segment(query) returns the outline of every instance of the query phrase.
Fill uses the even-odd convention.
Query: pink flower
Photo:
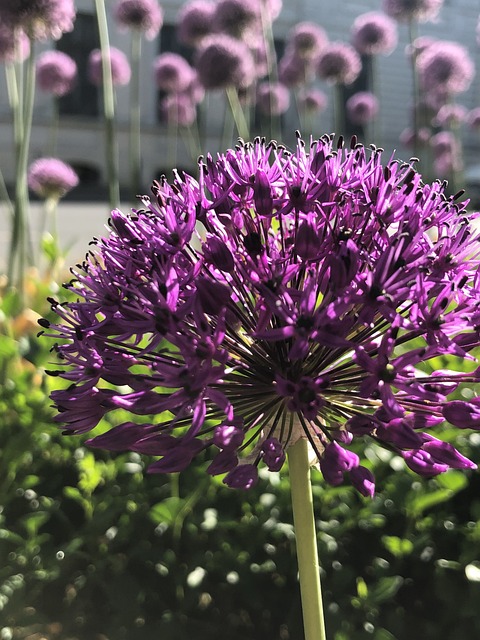
[[[144,32],[147,38],[151,40],[157,36],[163,24],[163,11],[156,0],[119,0],[114,9],[114,16],[116,20],[121,27],[135,29]]]
[[[36,62],[36,76],[38,85],[42,91],[58,96],[62,96],[70,92],[73,88],[75,84],[77,76],[77,66],[74,60],[68,55],[60,51],[54,50],[47,51],[39,55]]]
[[[131,71],[129,62],[125,54],[118,49],[111,46],[107,55],[111,64],[112,81],[114,86],[119,85],[125,85],[129,83],[131,75]],[[103,81],[102,54],[100,49],[95,49],[90,54],[88,61],[88,76],[91,82],[98,86],[102,85]]]
[[[36,194],[45,199],[51,198],[58,199],[63,196],[69,191],[78,185],[79,180],[78,176],[72,167],[68,164],[56,158],[47,158],[36,159],[30,166],[28,170],[28,186]]]

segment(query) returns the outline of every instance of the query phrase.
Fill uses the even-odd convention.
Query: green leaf
[[[381,539],[384,546],[390,553],[396,557],[401,557],[410,554],[413,550],[413,544],[410,540],[402,538],[395,536],[388,536],[384,535]]]
[[[376,630],[374,636],[373,635],[374,640],[396,640],[395,636],[393,636],[390,632],[383,628]]]
[[[39,511],[37,512],[25,515],[21,520],[24,527],[29,537],[35,537],[41,525],[45,523],[49,519],[49,514],[46,512]]]
[[[387,576],[380,579],[377,585],[372,589],[371,596],[372,600],[377,603],[386,601],[394,597],[402,585],[404,580],[402,576]]]
[[[0,335],[0,359],[6,361],[12,359],[16,355],[18,347],[17,341],[10,337],[6,335]]]
[[[427,494],[416,496],[412,499],[410,499],[406,506],[407,510],[414,517],[421,515],[425,510],[447,501],[453,496],[453,492],[449,489],[439,489]]]
[[[455,493],[465,488],[468,484],[468,479],[464,473],[458,470],[451,470],[446,473],[442,474],[437,477],[437,482],[443,487]]]
[[[41,248],[44,255],[47,259],[53,262],[61,255],[59,250],[57,240],[48,232],[43,234],[41,242]]]
[[[149,516],[155,524],[159,524],[163,523],[168,525],[172,525],[178,515],[184,504],[182,499],[175,497],[169,497],[163,501],[152,506],[149,512]]]
[[[358,577],[357,580],[357,591],[358,597],[364,600],[368,597],[368,587],[366,583],[362,577]]]

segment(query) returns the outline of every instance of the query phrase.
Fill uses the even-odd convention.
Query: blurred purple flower
[[[0,62],[15,62],[17,54],[19,57],[18,61],[23,61],[29,56],[30,50],[30,41],[26,34],[20,29],[15,29],[4,24],[0,24]],[[18,43],[16,43],[16,38],[18,38]]]
[[[363,495],[373,495],[375,479],[348,447],[369,437],[404,459],[410,468],[427,477],[453,468],[470,469],[476,466],[447,443],[430,436],[426,431],[448,419],[455,427],[480,429],[480,397],[453,403],[449,394],[461,385],[471,388],[477,374],[435,369],[446,355],[466,358],[480,344],[478,214],[467,210],[467,204],[445,196],[443,183],[425,184],[412,166],[391,159],[384,167],[380,152],[368,152],[361,146],[346,150],[327,136],[306,146],[300,139],[294,151],[257,139],[200,163],[198,179],[182,172],[171,185],[164,179],[153,184],[153,198],[143,197],[142,207],[128,215],[112,211],[109,237],[95,241],[84,262],[72,270],[72,301],[61,304],[50,298],[57,322],[39,321],[59,355],[59,370],[49,372],[71,383],[51,394],[58,413],[53,419],[70,435],[91,431],[106,413],[119,411],[125,421],[87,442],[92,446],[161,456],[149,469],[152,473],[184,470],[200,452],[208,452],[208,474],[227,474],[223,481],[231,487],[248,488],[256,483],[260,463],[277,472],[283,465],[286,450],[300,438],[308,439],[313,460],[318,460],[326,481],[337,486],[347,477]]]
[[[168,124],[172,124],[184,127],[189,127],[194,123],[197,115],[195,105],[190,96],[186,93],[171,93],[162,100],[160,106],[161,112],[163,117]]]
[[[397,25],[392,19],[380,12],[368,12],[357,17],[354,22],[352,28],[352,44],[360,54],[370,55],[385,54],[391,53],[396,46],[398,38],[397,31]]]
[[[250,86],[255,77],[255,67],[252,54],[246,44],[228,35],[216,34],[204,39],[197,52],[195,63],[199,79],[206,89],[218,89],[232,86],[241,89]]]
[[[248,39],[258,30],[260,14],[259,0],[218,0],[215,6],[215,10],[213,16],[213,30],[239,39]]]
[[[288,88],[280,82],[268,82],[266,81],[259,84],[257,90],[257,105],[261,113],[270,116],[275,116],[283,114],[288,110],[290,103],[290,93]]]
[[[346,103],[346,111],[351,122],[358,125],[366,125],[374,119],[378,113],[379,107],[378,100],[373,93],[364,91],[366,92],[357,92],[348,99]]]
[[[412,128],[407,128],[402,131],[399,137],[401,143],[405,146],[411,148],[415,148],[415,142],[420,146],[424,146],[428,144],[432,134],[430,129],[426,127],[420,127],[417,133],[417,140],[415,141],[415,133]]]
[[[32,40],[44,40],[50,39],[58,40],[65,33],[73,30],[76,12],[73,0],[2,0],[0,7],[0,23],[12,29],[21,28]]]
[[[417,58],[417,66],[419,78],[422,88],[426,91],[442,91],[447,94],[457,94],[468,89],[474,76],[475,71],[474,64],[467,49],[463,46],[455,42],[445,41],[436,41],[426,48]]]
[[[79,180],[78,176],[72,167],[68,164],[56,158],[39,158],[29,166],[27,179],[29,188],[37,195],[45,199],[53,198],[57,200],[78,185]]]
[[[135,29],[145,33],[146,37],[151,40],[157,36],[163,24],[163,10],[156,0],[119,0],[114,7],[114,16],[117,22],[121,27]]]
[[[349,44],[341,42],[333,42],[326,47],[316,62],[316,71],[319,78],[334,84],[343,84],[348,85],[355,81],[360,73],[362,66],[360,57],[356,50]]]
[[[466,118],[467,123],[470,128],[476,130],[480,130],[480,107],[476,107],[469,112]]]
[[[39,88],[43,91],[58,96],[62,96],[70,92],[74,87],[77,77],[77,66],[74,60],[68,55],[60,51],[54,50],[41,53],[36,60],[36,77]]]
[[[311,113],[319,113],[325,110],[327,105],[328,100],[326,95],[323,91],[316,89],[305,89],[300,91],[298,96],[299,108],[303,111]]]
[[[193,47],[197,47],[205,37],[211,34],[213,29],[213,17],[215,10],[215,3],[208,0],[193,0],[186,3],[181,9],[178,15],[177,30],[177,36],[180,42]]]
[[[467,117],[467,109],[463,105],[450,103],[442,106],[439,110],[434,119],[434,125],[443,128],[459,125],[465,121]]]
[[[425,22],[436,18],[443,4],[443,0],[383,0],[382,7],[386,14],[399,21],[404,22],[416,21]]]
[[[129,83],[131,75],[131,68],[127,56],[120,50],[111,46],[107,55],[110,61],[113,85],[118,86],[125,85]],[[100,49],[91,50],[88,60],[88,66],[87,70],[89,80],[94,84],[98,86],[102,85],[103,81],[102,54]]]
[[[437,39],[429,36],[420,36],[415,39],[412,43],[406,46],[405,50],[405,54],[409,57],[415,56],[416,57],[425,51],[429,46],[437,41]]]
[[[161,54],[155,58],[153,65],[155,81],[158,88],[169,93],[176,93],[184,91],[191,85],[195,77],[195,71],[190,65],[185,58],[175,53],[167,52]]]
[[[279,79],[286,87],[297,87],[306,84],[308,78],[313,72],[313,67],[311,61],[304,57],[301,57],[295,54],[291,49],[287,49],[284,55],[280,60],[278,66],[278,71]]]
[[[312,22],[300,22],[291,29],[287,36],[287,46],[294,56],[311,60],[315,60],[326,47],[328,43],[328,38],[324,29],[318,25]]]
[[[430,143],[433,153],[433,163],[436,174],[442,177],[448,177],[452,174],[462,169],[462,163],[461,150],[458,142],[454,134],[449,131],[442,131],[430,137]]]

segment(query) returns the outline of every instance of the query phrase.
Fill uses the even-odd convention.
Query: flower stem
[[[131,165],[130,169],[131,173],[130,195],[133,199],[137,194],[142,192],[141,169],[141,118],[140,95],[140,73],[141,51],[141,33],[139,29],[133,29],[131,36],[131,62],[132,74],[130,90],[130,128],[129,132],[130,138],[130,157]]]
[[[326,640],[325,627],[321,591],[319,565],[310,477],[310,468],[308,456],[308,441],[304,438],[300,438],[293,446],[288,449],[288,458],[295,533],[304,626],[305,640]]]

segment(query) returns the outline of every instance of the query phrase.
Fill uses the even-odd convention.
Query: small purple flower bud
[[[271,437],[264,441],[262,445],[263,458],[267,466],[270,471],[279,471],[284,463],[286,458],[284,448],[277,438]]]
[[[355,436],[371,435],[377,424],[371,420],[369,416],[357,415],[349,419],[346,425],[348,430]]]
[[[426,451],[419,449],[420,450],[406,451],[401,453],[408,467],[414,472],[426,477],[430,477],[449,470],[449,465],[437,462],[433,456]]]
[[[363,496],[373,498],[375,491],[375,480],[373,474],[369,470],[362,466],[352,468],[349,474],[352,484]]]
[[[244,430],[233,424],[225,424],[214,427],[213,444],[222,449],[237,449],[242,443],[244,439]]]
[[[195,438],[193,438],[188,441],[182,441],[178,439],[177,446],[169,451],[159,460],[148,467],[148,473],[171,473],[183,471],[187,468],[194,458],[205,446],[204,442]]]
[[[202,309],[206,314],[213,315],[218,315],[228,304],[231,298],[231,292],[226,285],[202,277],[196,280],[196,285],[199,302]]]
[[[382,440],[401,448],[412,449],[418,449],[422,444],[422,439],[405,420],[401,418],[395,418],[386,424],[377,427],[377,436]]]
[[[320,239],[316,230],[312,224],[306,221],[300,224],[295,239],[295,249],[298,256],[305,260],[315,259],[319,255],[321,243]]]
[[[443,415],[448,422],[457,427],[463,429],[480,429],[480,398],[474,398],[468,402],[458,400],[450,401],[443,406]]]
[[[215,236],[210,236],[204,246],[204,257],[206,261],[211,263],[215,267],[220,270],[226,272],[233,272],[235,264],[233,256],[231,252],[228,248],[225,243]]]
[[[333,486],[337,486],[343,482],[343,475],[346,471],[350,471],[359,465],[359,457],[354,453],[343,449],[337,442],[333,441],[326,446],[323,455],[320,459],[320,467],[323,475],[326,481]]]
[[[258,478],[258,471],[256,466],[252,464],[244,464],[238,466],[230,471],[224,479],[223,482],[228,486],[232,488],[245,489],[249,489],[256,485]]]
[[[207,473],[213,476],[221,474],[226,473],[234,469],[238,464],[238,458],[234,452],[229,450],[224,450],[216,454],[211,464],[206,469]]]
[[[145,424],[138,424],[131,422],[125,422],[114,427],[107,432],[99,435],[86,441],[89,446],[101,448],[111,451],[125,451],[130,450],[133,445],[141,438],[145,436]]]
[[[259,170],[255,176],[253,188],[255,208],[258,215],[268,217],[272,215],[273,209],[273,200],[271,190],[270,182],[266,174],[263,170]]]
[[[450,443],[442,441],[427,434],[422,434],[425,441],[422,447],[422,449],[428,452],[437,463],[446,464],[451,468],[458,469],[476,469],[477,465],[463,455]]]

